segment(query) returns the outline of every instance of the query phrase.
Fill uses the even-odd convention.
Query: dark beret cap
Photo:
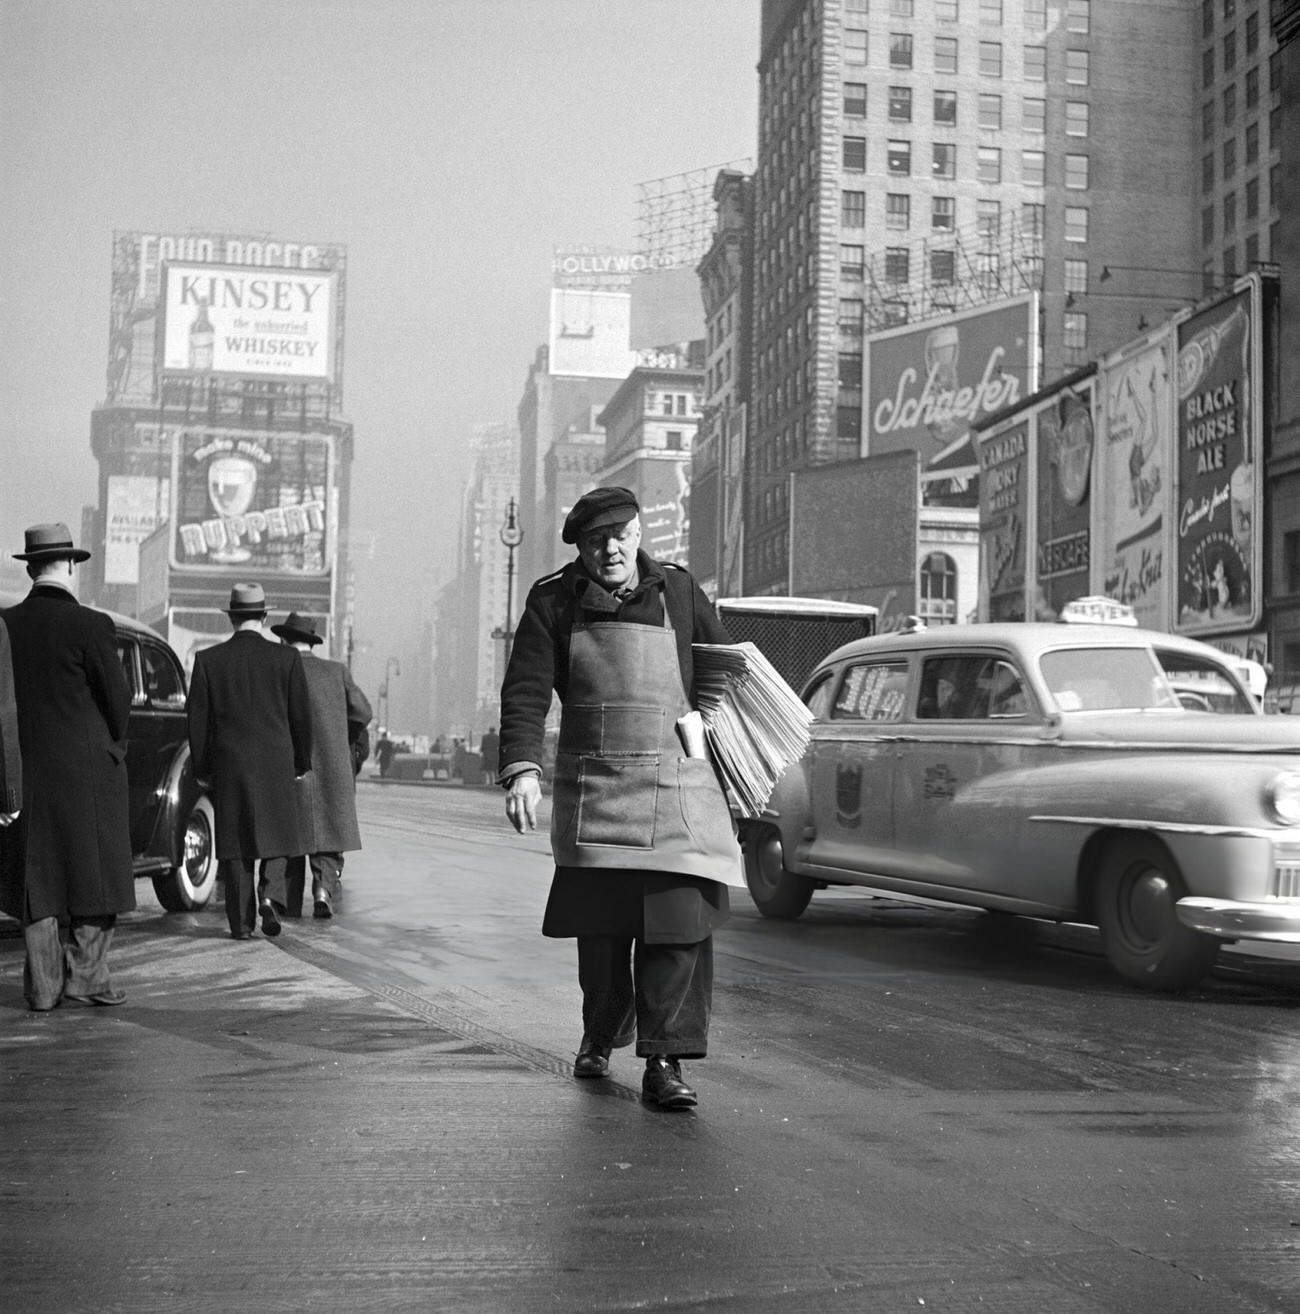
[[[562,541],[567,544],[576,544],[580,535],[594,529],[626,523],[639,513],[639,503],[633,491],[622,487],[598,487],[580,497],[566,518],[562,531]]]

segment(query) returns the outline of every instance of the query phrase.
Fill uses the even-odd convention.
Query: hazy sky
[[[96,469],[89,446],[90,412],[105,394],[112,230],[239,232],[348,245],[344,414],[355,423],[353,534],[373,536],[373,554],[358,561],[357,674],[373,697],[388,654],[411,660],[425,575],[450,557],[470,430],[477,421],[513,420],[531,358],[546,334],[551,248],[557,244],[635,245],[637,184],[754,155],[759,0],[70,0],[0,0],[0,451],[0,551],[17,550],[25,524],[62,518],[78,529],[82,505],[96,500]],[[402,682],[393,682],[394,722],[402,722]]]

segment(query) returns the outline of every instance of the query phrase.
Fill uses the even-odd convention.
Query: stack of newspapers
[[[760,816],[779,778],[790,765],[801,758],[810,741],[812,714],[759,649],[751,641],[733,645],[693,644],[697,705],[712,758],[741,816]]]

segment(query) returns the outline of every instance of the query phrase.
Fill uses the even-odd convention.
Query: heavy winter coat
[[[581,609],[590,620],[606,620],[663,626],[665,605],[672,620],[683,686],[694,703],[692,643],[728,643],[732,642],[710,603],[688,572],[670,564],[660,564],[641,551],[637,554],[639,582],[631,597],[621,603],[585,572],[579,559],[535,583],[529,592],[514,638],[509,666],[503,683],[499,762],[503,771],[519,761],[541,765],[545,724],[553,692],[564,702],[568,685],[569,645],[575,618]]]
[[[24,799],[18,821],[0,832],[0,907],[26,923],[52,916],[59,918],[105,916],[135,908],[125,743],[131,695],[116,648],[115,626],[107,614],[80,605],[67,589],[37,583],[25,600],[2,613],[10,642],[22,760]]]
[[[0,618],[0,812],[15,813],[21,808],[22,795],[21,756],[10,646],[7,628]]]
[[[187,705],[190,748],[196,777],[210,782],[216,829],[215,846],[218,860],[295,856],[302,853],[294,777],[310,770],[312,741],[310,706],[302,658],[295,649],[267,641],[259,632],[243,629],[218,646],[197,653]]]
[[[302,660],[308,691],[312,734],[311,771],[297,782],[299,815],[304,853],[339,853],[361,849],[355,803],[355,782],[350,745],[358,727],[365,728],[373,714],[369,703],[344,664],[305,653]]]

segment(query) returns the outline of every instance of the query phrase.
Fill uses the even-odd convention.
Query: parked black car
[[[195,782],[190,765],[185,707],[186,689],[184,670],[174,651],[156,631],[131,618],[110,612],[116,628],[117,649],[131,693],[127,751],[133,860],[137,877],[151,877],[158,900],[167,911],[186,911],[206,906],[217,884],[212,803]],[[0,594],[0,610],[19,598]]]
[[[117,631],[118,652],[132,693],[127,749],[133,854],[137,876],[151,876],[158,901],[170,912],[205,907],[214,892],[217,872],[212,805],[193,777],[187,737],[185,676],[179,659],[163,638],[150,628],[130,618],[112,612]]]

